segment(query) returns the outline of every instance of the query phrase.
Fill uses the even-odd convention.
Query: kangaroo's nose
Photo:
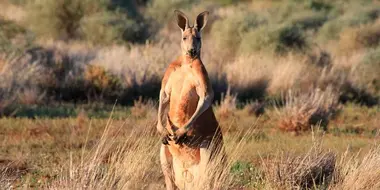
[[[196,52],[194,48],[190,48],[192,49],[189,49],[188,53],[192,56],[195,55]]]

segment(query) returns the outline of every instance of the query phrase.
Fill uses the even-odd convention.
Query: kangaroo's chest
[[[171,90],[170,97],[170,116],[178,122],[182,124],[188,119],[189,119],[196,109],[199,97],[196,91],[196,80],[189,70],[185,68],[180,68],[173,73],[170,78],[168,82],[170,86]]]
[[[198,96],[196,92],[196,80],[192,73],[190,69],[185,67],[186,68],[180,68],[175,71],[171,76],[168,82],[169,82],[171,90],[171,100],[181,101],[185,101],[189,100],[194,99],[198,100]]]

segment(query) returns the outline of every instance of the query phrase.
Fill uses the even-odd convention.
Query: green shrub
[[[11,21],[5,20],[0,18],[0,31],[2,35],[6,38],[11,39],[15,37],[19,34],[25,34],[26,32],[25,28],[22,27]]]
[[[332,5],[327,3],[323,1],[315,0],[311,0],[308,5],[309,8],[316,11],[328,11],[332,9],[333,7]]]
[[[358,79],[362,84],[368,88],[368,91],[380,97],[380,74],[379,76],[380,70],[380,47],[379,47],[375,49],[370,49],[363,58],[362,62],[360,63],[358,67],[356,73],[359,74]]]
[[[163,0],[152,0],[148,3],[146,13],[148,18],[153,20],[159,24],[166,23],[173,15],[175,9],[187,9],[191,7],[193,5],[199,2],[199,0],[194,0],[196,1],[190,0],[169,0],[171,1]]]
[[[135,20],[130,19],[125,15],[121,13],[111,13],[107,12],[85,17],[84,17],[81,23],[81,30],[83,33],[82,39],[98,44],[120,43],[126,41],[132,42],[137,41],[140,39],[144,39],[145,36],[142,26],[138,24]]]
[[[299,27],[303,30],[307,30],[311,29],[312,30],[316,30],[320,28],[328,19],[325,15],[321,14],[316,14],[312,15],[308,15],[298,18],[294,19],[292,22],[292,24]]]
[[[319,40],[324,43],[325,42],[329,40],[336,39],[340,38],[339,37],[339,33],[342,29],[343,26],[344,28],[344,24],[338,20],[328,21],[324,26],[323,25],[318,34],[318,36]]]
[[[235,53],[238,49],[241,43],[249,43],[249,39],[246,38],[246,33],[251,31],[262,24],[266,21],[264,19],[251,12],[247,11],[243,9],[237,9],[234,15],[230,15],[223,19],[215,21],[215,22],[212,26],[210,33],[213,42],[220,52],[224,54],[230,55]]]
[[[366,8],[356,7],[348,10],[344,11],[344,14],[341,14],[335,15],[326,22],[321,28],[318,34],[318,38],[321,43],[325,42],[329,40],[335,40],[339,38],[339,35],[341,31],[349,27],[355,27],[359,25],[372,23],[373,22],[379,17],[380,9],[376,8]]]
[[[129,17],[136,18],[141,16],[138,9],[138,6],[146,6],[146,4],[148,0],[136,0],[132,1],[128,0],[129,1],[123,0],[111,0],[110,3],[111,5],[109,6],[111,10],[116,10],[118,9],[122,11],[127,13]]]
[[[16,5],[24,5],[28,3],[28,0],[7,0],[8,2]]]
[[[376,46],[380,45],[380,22],[377,23],[368,25],[360,28],[358,32],[358,37],[357,41],[362,44],[363,44],[364,47],[378,47]]]
[[[27,25],[38,35],[45,38],[48,37],[55,39],[72,40],[87,40],[93,43],[100,44],[125,41],[134,41],[144,33],[142,26],[132,19],[128,17],[127,13],[114,7],[111,0],[97,0],[93,1],[89,0],[57,0],[55,1],[45,0],[33,2],[28,5],[28,16],[26,20]]]
[[[242,1],[243,0],[209,0],[216,3],[217,3],[221,5],[228,6],[235,4],[236,4]]]
[[[379,17],[380,13],[380,9],[378,8],[374,8],[370,7],[372,8],[365,8],[365,9],[360,11],[353,15],[349,15],[352,16],[348,23],[349,23],[350,26],[354,26],[362,24],[366,24],[370,23],[374,21]]]
[[[289,50],[294,50],[299,51],[297,50],[302,50],[307,47],[306,37],[305,36],[304,32],[300,27],[296,26],[289,26],[291,27],[286,27],[280,30],[278,36],[278,43],[276,46],[276,52],[285,52]]]
[[[12,45],[9,39],[5,37],[4,33],[0,30],[0,53],[8,53],[12,51]]]
[[[28,8],[28,14],[26,22],[27,22],[32,30],[39,35],[46,37],[51,37],[57,39],[72,39],[80,37],[80,20],[84,17],[85,13],[85,6],[83,2],[76,0],[58,0],[56,1],[43,0],[39,1],[35,1],[29,4]]]
[[[339,54],[350,54],[353,52],[362,50],[366,48],[375,48],[380,45],[380,22],[376,22],[378,23],[362,25],[360,27],[352,28],[348,28],[344,30],[340,33],[340,37],[338,45]]]
[[[253,30],[244,34],[242,38],[245,39],[243,43],[240,44],[239,51],[243,54],[248,54],[252,52],[253,51],[263,51],[263,50],[275,52],[272,50],[276,49],[276,42],[278,39],[277,31],[278,29],[276,26],[264,25],[255,30]]]
[[[316,13],[316,12],[311,9],[310,8],[307,4],[308,3],[298,0],[293,0],[291,1],[278,1],[277,3],[273,3],[273,4],[269,10],[270,14],[268,18],[271,22],[276,23],[285,23],[295,18],[303,17],[312,15]]]
[[[0,53],[4,53],[8,54],[13,53],[18,53],[22,52],[25,48],[30,46],[33,42],[33,36],[30,36],[26,30],[26,29],[19,25],[11,21],[0,18]],[[17,40],[14,39],[17,38]]]
[[[292,25],[289,26],[285,25],[276,26],[272,25],[265,25],[256,30],[251,31],[246,33],[243,37],[244,41],[240,45],[239,51],[243,53],[249,53],[253,51],[266,51],[270,53],[276,53],[280,54],[285,53],[289,51],[301,51],[305,50],[308,46],[308,44],[305,32],[300,27]]]
[[[309,37],[311,37],[324,25],[328,18],[324,13],[311,11],[303,8],[296,4],[290,3],[286,3],[283,7],[271,8],[270,12],[278,11],[278,14],[283,16],[278,18],[275,16],[266,16],[265,19],[257,19],[259,24],[253,25],[258,27],[251,27],[247,30],[241,33],[242,42],[239,47],[239,52],[242,52],[243,54],[250,53],[253,51],[266,51],[272,53],[277,53],[282,54],[291,51],[302,52],[308,49],[309,45]],[[250,16],[254,18],[259,18],[263,15],[259,16]]]

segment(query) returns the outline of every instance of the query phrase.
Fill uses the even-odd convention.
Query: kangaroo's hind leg
[[[214,138],[214,141],[210,142],[205,142],[201,144],[200,153],[200,161],[199,165],[200,177],[203,188],[208,189],[222,189],[221,184],[214,184],[213,181],[215,180],[219,181],[222,180],[221,176],[226,166],[226,159],[223,146],[223,142],[219,140],[221,139],[215,140]]]
[[[173,165],[173,160],[172,156],[167,147],[168,146],[162,145],[161,146],[160,153],[160,157],[161,167],[164,175],[166,187],[167,190],[175,190],[176,188],[175,184],[174,184]]]

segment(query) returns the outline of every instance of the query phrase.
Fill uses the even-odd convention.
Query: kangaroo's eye
[[[184,37],[183,40],[186,40],[188,38]]]

